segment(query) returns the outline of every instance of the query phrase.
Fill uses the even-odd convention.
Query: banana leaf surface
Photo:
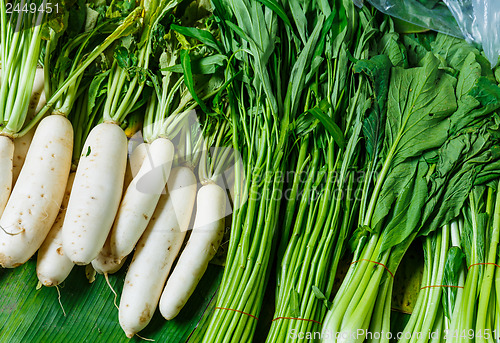
[[[73,342],[146,342],[138,336],[131,339],[126,338],[118,322],[118,311],[114,304],[114,296],[102,275],[96,275],[95,281],[91,285],[86,277],[84,267],[75,267],[68,279],[59,287],[60,299],[56,287],[37,289],[36,260],[32,259],[16,269],[0,269],[0,343]],[[166,322],[157,310],[148,327],[139,333],[142,337],[160,342],[186,342],[197,328],[203,315],[208,309],[208,305],[214,297],[221,279],[223,267],[211,264],[191,298],[176,319]],[[118,303],[126,272],[126,265],[117,274],[109,276],[110,285],[118,292]]]

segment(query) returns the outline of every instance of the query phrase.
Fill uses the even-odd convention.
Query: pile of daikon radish
[[[30,99],[29,112],[26,107],[18,109],[20,121],[15,130],[8,131],[3,123],[0,135],[0,265],[4,268],[13,268],[23,264],[38,252],[36,269],[40,283],[46,286],[57,286],[67,278],[74,265],[92,265],[96,271],[106,276],[119,270],[129,255],[133,254],[126,276],[119,307],[119,322],[128,337],[133,337],[149,323],[158,305],[163,316],[169,321],[178,314],[192,294],[219,246],[223,237],[228,204],[226,190],[220,186],[219,179],[232,153],[228,150],[214,148],[228,132],[224,126],[212,130],[211,135],[190,116],[199,107],[183,77],[162,69],[161,93],[154,93],[144,104],[144,142],[132,150],[123,129],[126,116],[138,109],[144,86],[139,74],[133,76],[115,60],[107,74],[107,88],[93,107],[88,109],[87,98],[90,92],[82,72],[114,41],[121,38],[128,27],[141,18],[143,27],[139,46],[137,67],[147,70],[151,51],[151,28],[177,5],[177,1],[150,2],[146,15],[139,6],[98,46],[68,50],[76,61],[56,77],[46,67],[52,63],[46,53],[44,70],[36,69],[36,63],[28,64],[17,63],[9,70],[2,69],[2,90],[25,102]],[[219,92],[220,84],[209,77],[203,84],[196,83],[196,91],[208,98]],[[163,52],[159,65],[174,67],[187,55]],[[29,47],[18,47],[35,62],[41,46],[40,40],[36,49],[29,53]],[[33,86],[13,76],[29,72]],[[9,55],[2,49],[2,66],[7,65]],[[30,33],[33,41],[40,38],[35,27]],[[46,49],[55,49],[48,42]]]

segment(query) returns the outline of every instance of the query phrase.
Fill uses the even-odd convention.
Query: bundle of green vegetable
[[[227,74],[233,81],[228,88],[229,116],[233,133],[233,147],[241,153],[243,169],[237,164],[234,194],[230,244],[222,283],[217,300],[216,307],[203,341],[208,342],[235,341],[250,341],[254,333],[257,317],[262,304],[262,299],[272,260],[273,240],[277,225],[283,184],[282,178],[287,150],[287,137],[290,118],[296,110],[293,97],[285,101],[288,113],[281,117],[283,101],[277,87],[286,86],[280,83],[279,59],[275,50],[278,16],[269,8],[253,1],[231,2],[216,2],[214,12],[221,24],[220,29],[225,50],[231,62]],[[299,73],[296,86],[301,84],[303,69]]]
[[[356,335],[356,341],[362,341],[368,332],[388,332],[390,328],[390,307],[393,276],[407,248],[418,234],[426,235],[445,224],[458,215],[473,185],[488,181],[497,164],[495,150],[496,139],[487,129],[489,123],[479,120],[499,107],[498,88],[491,78],[481,77],[481,68],[484,58],[471,48],[466,49],[458,40],[438,35],[430,45],[429,51],[417,41],[408,39],[406,45],[408,60],[396,58],[402,54],[399,48],[388,55],[393,64],[400,65],[391,68],[391,64],[381,64],[379,59],[357,62],[357,67],[371,70],[374,86],[378,88],[377,98],[387,97],[387,114],[382,110],[378,119],[379,126],[365,130],[366,142],[378,155],[373,162],[377,176],[366,206],[361,205],[360,226],[354,234],[357,246],[352,265],[335,299],[326,320],[324,331],[328,330],[348,336],[360,329],[364,330],[362,335]],[[394,33],[389,32],[381,39],[387,42]],[[390,77],[388,86],[384,86],[383,75]],[[414,67],[403,68],[408,63]]]
[[[322,28],[322,35],[317,38],[312,35],[311,40],[317,39],[317,45],[313,47],[314,54],[312,58],[318,67],[304,95],[305,112],[296,121],[299,150],[292,160],[296,164],[293,181],[290,186],[291,196],[287,200],[285,217],[278,254],[278,270],[276,295],[277,303],[270,331],[267,337],[268,342],[292,341],[301,333],[318,331],[327,309],[325,305],[333,290],[334,279],[328,276],[336,274],[338,264],[347,244],[347,238],[354,223],[359,203],[355,198],[359,144],[362,128],[362,119],[369,105],[368,82],[352,74],[351,63],[347,57],[352,40],[361,42],[356,50],[350,49],[358,58],[368,53],[361,45],[368,47],[369,33],[352,32],[358,18],[351,2],[340,2],[333,8],[317,8],[317,25]]]
[[[450,320],[455,307],[455,299],[461,297],[464,280],[463,259],[463,253],[460,247],[459,221],[453,221],[450,225],[446,225],[427,236],[424,240],[424,252],[425,266],[423,280],[415,307],[410,318],[401,335],[400,342],[413,342],[432,338],[438,342],[445,337],[445,332],[450,329]]]
[[[366,6],[360,10],[350,0],[334,1],[221,0],[205,1],[147,0],[113,2],[78,1],[40,27],[27,24],[37,16],[27,12],[7,13],[8,2],[2,2],[0,113],[2,117],[0,159],[0,183],[0,265],[11,268],[27,261],[38,250],[36,271],[40,283],[47,286],[69,285],[71,292],[85,291],[89,299],[78,303],[85,310],[84,329],[89,330],[88,318],[100,318],[113,333],[102,332],[102,339],[125,340],[139,334],[168,341],[237,342],[266,341],[390,341],[392,297],[395,274],[410,244],[423,242],[425,267],[417,303],[401,335],[402,342],[490,340],[500,324],[498,252],[499,237],[498,182],[500,175],[499,133],[500,69],[492,71],[481,51],[458,39],[435,33],[398,34],[391,19]],[[32,261],[18,271],[3,271],[0,317],[0,340],[16,337],[15,322],[25,315],[10,316],[4,313],[14,292],[9,284],[19,274],[19,282],[31,282],[35,267]],[[30,315],[18,330],[24,340],[47,318],[59,318],[58,304]],[[46,104],[35,114],[28,111],[30,95],[37,102],[36,64],[39,59],[44,66]],[[18,146],[28,146],[32,132],[36,132],[25,160],[21,149],[16,164],[20,173],[13,190],[12,138],[26,137]],[[209,264],[221,244],[227,254],[222,281],[214,298],[219,276]],[[89,289],[81,285],[81,270],[75,263],[102,274]],[[60,299],[70,316],[79,310],[61,286]],[[121,294],[118,312],[103,280]],[[231,214],[229,245],[222,245],[226,215]],[[14,31],[6,19],[17,18],[26,30]],[[26,294],[54,294],[55,289],[28,290]],[[335,285],[344,262],[349,268],[339,285]],[[36,296],[19,307],[42,302]],[[43,342],[45,336],[38,331],[32,335]],[[70,337],[61,331],[56,340]],[[439,2],[424,2],[430,9]],[[233,175],[225,174],[229,162]]]
[[[451,325],[445,340],[453,342],[462,342],[471,340],[482,341],[489,341],[494,338],[499,324],[499,317],[497,291],[494,282],[498,266],[498,250],[500,223],[498,183],[494,183],[489,187],[475,187],[469,195],[467,206],[463,210],[464,223],[462,233],[468,272],[463,290],[460,296],[456,298],[455,308],[451,317]]]

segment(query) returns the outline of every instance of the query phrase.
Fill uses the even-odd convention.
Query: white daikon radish
[[[170,320],[176,317],[194,291],[201,278],[204,274],[211,259],[215,256],[224,235],[226,203],[226,191],[214,183],[202,186],[199,190],[197,196],[197,202],[196,215],[193,230],[185,247],[173,271],[169,277],[161,297],[159,308],[164,318]]]
[[[0,136],[0,217],[4,209],[13,186],[17,179],[26,156],[31,141],[35,130],[31,130],[27,135],[14,139],[12,145],[12,138],[8,136]],[[41,107],[36,105],[46,101],[40,101],[44,83],[43,73],[43,69],[39,68],[36,72],[31,96],[27,116],[27,120],[31,119]]]
[[[8,200],[11,193],[13,181],[12,177],[13,173],[13,163],[14,147],[14,143],[12,138],[4,135],[0,135],[0,217],[4,210]]]
[[[115,259],[111,252],[110,245],[110,234],[99,254],[92,262],[92,266],[94,270],[101,274],[112,274],[118,271],[125,262],[126,258],[124,258],[119,262]],[[132,180],[138,173],[145,158],[148,152],[149,144],[145,143],[142,143],[135,147],[135,148],[129,156],[126,172],[125,174],[124,189],[126,189]],[[130,140],[129,142],[129,149],[130,147]]]
[[[127,139],[123,130],[117,125],[113,123],[102,123],[92,129],[86,140],[78,166],[63,226],[63,250],[70,260],[79,265],[89,264],[97,256],[104,245],[116,215],[122,194],[127,158]]]
[[[16,183],[20,173],[25,161],[27,153],[31,144],[36,128],[34,128],[26,134],[18,138],[14,139],[14,148],[13,163],[12,174],[13,184]]]
[[[171,141],[163,138],[159,138],[152,142],[140,170],[127,189],[121,203],[109,237],[111,254],[114,258],[116,263],[120,263],[123,258],[130,254],[146,228],[149,221],[155,209],[161,194],[164,189],[169,176],[174,155],[174,147]]]
[[[157,306],[166,280],[172,265],[182,245],[190,222],[196,194],[196,179],[190,168],[179,167],[172,169],[167,185],[169,193],[161,196],[158,205],[144,234],[139,241],[134,256],[127,273],[119,307],[119,323],[129,339],[148,325]]]
[[[74,265],[72,261],[64,254],[62,244],[62,227],[72,187],[74,181],[75,173],[71,173],[68,180],[65,193],[59,213],[54,224],[42,245],[38,251],[37,258],[37,264],[36,269],[38,278],[42,285],[49,287],[58,285],[65,280],[70,273]]]
[[[117,261],[111,253],[109,236],[99,254],[92,262],[92,266],[97,273],[106,275],[116,273],[123,265],[126,260],[126,257],[121,260],[122,261]]]
[[[17,183],[14,187],[3,214],[0,220],[0,265],[8,268],[15,267],[27,261],[38,249],[45,239],[57,216],[64,194],[70,170],[73,142],[73,130],[71,124],[64,116],[52,115],[43,119],[38,126]]]
[[[133,179],[139,171],[146,157],[149,145],[146,143],[142,143],[133,149],[132,153],[129,154],[127,166],[124,181],[124,189],[128,189],[127,188]],[[130,141],[129,144],[130,147]]]
[[[15,184],[17,180],[26,157],[27,153],[35,132],[36,126],[22,136],[14,139],[14,144],[13,173],[13,184]],[[46,103],[46,99],[43,90],[41,95],[33,94],[32,97],[32,102],[30,102],[30,106],[28,114],[28,119],[32,118]],[[36,97],[37,103],[34,103]],[[33,102],[35,107],[32,107]]]

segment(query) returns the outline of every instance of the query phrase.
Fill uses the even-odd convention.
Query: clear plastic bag
[[[464,36],[467,41],[476,43],[481,45],[484,51],[486,56],[490,61],[493,67],[498,64],[500,53],[500,0],[443,0],[450,9],[459,25]]]
[[[486,56],[494,67],[498,64],[500,53],[500,0],[494,0],[382,0],[365,0],[381,11],[392,16],[420,26],[451,35],[464,38],[469,42],[482,46]],[[363,0],[353,0],[356,5],[363,6]]]

